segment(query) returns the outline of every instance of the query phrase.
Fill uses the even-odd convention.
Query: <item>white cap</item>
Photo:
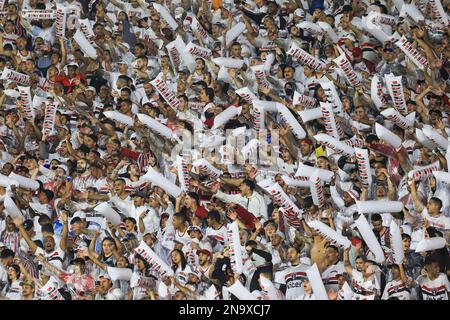
[[[82,219],[86,219],[86,214],[85,212],[80,210],[81,211],[76,211],[73,216],[72,218],[78,217]]]
[[[350,196],[350,197],[356,201],[359,200],[359,196],[360,196],[359,192],[353,189],[346,191]]]
[[[74,66],[79,67],[79,65],[75,62],[70,62],[66,65],[67,67]]]
[[[86,89],[86,91],[92,91],[96,94],[97,93],[96,89],[92,86],[88,86]]]
[[[86,250],[88,247],[87,243],[84,241],[80,241],[77,247],[75,248],[78,250]]]
[[[294,15],[299,16],[303,18],[305,17],[305,13],[304,10],[303,10],[300,8],[299,8],[294,11]]]
[[[185,11],[182,7],[177,7],[176,9],[175,7],[174,14],[175,19],[177,19],[181,18],[181,17]]]
[[[343,39],[349,39],[353,41],[357,41],[356,40],[355,36],[351,33],[345,33],[341,35],[340,38]]]

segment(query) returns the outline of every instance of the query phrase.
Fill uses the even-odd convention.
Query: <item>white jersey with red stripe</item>
[[[375,275],[370,276],[368,280],[364,279],[363,273],[356,270],[352,270],[352,286],[354,293],[352,300],[374,300],[377,294],[380,289],[380,286]]]
[[[338,260],[338,262],[334,264],[329,266],[322,274],[322,279],[327,291],[331,288],[332,289],[336,292],[339,291],[339,285],[338,278],[339,276],[344,274],[345,270],[345,268],[342,262]]]
[[[431,216],[428,212],[427,208],[423,208],[425,209],[422,212],[422,216],[429,222],[430,226],[434,227],[440,231],[445,231],[450,230],[450,218],[441,214],[440,214],[436,216]]]
[[[187,230],[184,232],[180,232],[179,230],[175,230],[175,235],[174,240],[178,242],[182,243],[187,246],[190,244],[191,240],[191,239],[187,231]]]
[[[213,265],[214,264],[210,264],[208,267],[199,265],[196,267],[196,271],[200,273],[205,276],[205,277],[209,279],[209,275]]]
[[[304,264],[300,264],[295,266],[291,266],[283,270],[276,273],[275,276],[275,282],[286,285],[286,292],[285,294],[286,300],[294,300],[304,294],[303,282],[307,279],[306,270],[310,268],[310,266]]]
[[[225,244],[227,237],[227,231],[226,227],[222,225],[218,230],[212,229],[214,228],[208,227],[206,230],[206,236],[210,236],[214,238],[218,241],[223,245]]]
[[[387,283],[382,296],[381,299],[383,300],[387,300],[393,297],[395,297],[399,299],[400,300],[411,300],[411,291],[408,287],[403,281],[399,279],[400,280],[394,280]]]
[[[32,59],[31,51],[26,50],[26,54],[24,55],[19,51],[18,50],[16,56],[20,58],[21,60],[21,62],[26,62],[28,59]]]
[[[428,276],[420,276],[417,280],[418,285],[419,285],[421,300],[448,300],[448,293],[450,290],[450,284],[447,277],[444,273],[440,273],[436,279],[432,280],[429,279]]]
[[[94,176],[90,175],[86,176],[78,176],[73,179],[73,190],[77,190],[81,192],[86,192],[87,188],[93,187],[95,185],[96,179]]]
[[[109,181],[105,178],[101,178],[97,180],[93,186],[94,187],[99,191],[97,192],[104,194],[108,194],[111,190],[113,187],[113,181]]]

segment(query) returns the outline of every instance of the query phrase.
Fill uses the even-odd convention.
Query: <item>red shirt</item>
[[[60,75],[56,76],[55,81],[56,82],[62,83],[65,88],[67,88],[67,92],[69,93],[72,92],[73,88],[73,87],[75,84],[75,80],[78,79],[82,82],[86,82],[86,78],[82,75],[80,74],[76,74],[74,78],[69,78],[69,77],[64,75]]]
[[[198,206],[195,212],[195,215],[202,219],[205,219],[207,217],[208,213],[208,211],[202,206]]]

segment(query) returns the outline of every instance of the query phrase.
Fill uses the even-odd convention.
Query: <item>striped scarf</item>
[[[18,256],[21,260],[22,263],[27,271],[32,277],[37,278],[39,277],[39,272],[37,268],[37,264],[33,262],[30,256],[21,251],[19,251]]]
[[[137,165],[139,169],[141,172],[145,172],[147,167],[149,163],[150,154],[148,153],[140,153],[140,154],[137,160]]]
[[[8,232],[6,229],[1,235],[0,239],[5,245],[8,248],[14,252],[17,252],[19,247],[20,239],[20,234],[17,232]]]

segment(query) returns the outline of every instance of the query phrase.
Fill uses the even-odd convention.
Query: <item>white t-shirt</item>
[[[434,280],[430,280],[427,276],[420,276],[417,281],[419,286],[419,289],[421,294],[422,300],[448,300],[448,293],[450,290],[450,284],[447,277],[444,273],[440,273],[438,277]]]

